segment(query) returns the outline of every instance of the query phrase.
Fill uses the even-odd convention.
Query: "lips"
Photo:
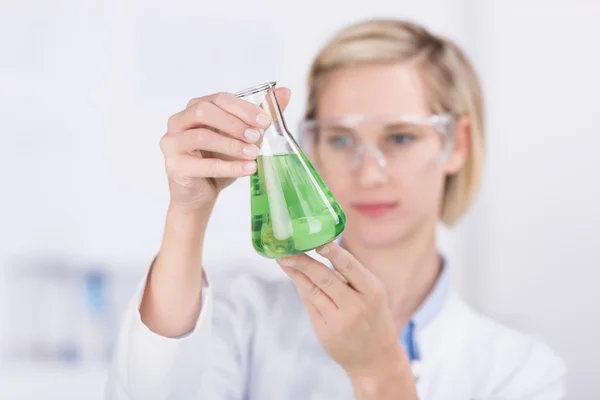
[[[397,202],[376,202],[371,203],[357,203],[353,204],[353,208],[357,210],[361,214],[371,217],[379,217],[384,215],[394,210],[397,206]]]

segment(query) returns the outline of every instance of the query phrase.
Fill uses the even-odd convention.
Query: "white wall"
[[[442,231],[441,246],[452,261],[457,287],[476,306],[502,320],[541,336],[566,358],[572,371],[572,398],[600,398],[600,387],[591,378],[600,368],[598,351],[593,340],[600,331],[599,313],[593,309],[600,296],[591,286],[598,277],[593,249],[600,219],[596,146],[600,145],[594,118],[600,59],[592,38],[600,37],[598,1],[487,1],[463,0],[407,1],[373,0],[368,2],[326,1],[279,2],[264,0],[211,3],[188,0],[147,0],[61,1],[24,0],[3,4],[0,16],[0,113],[3,143],[0,153],[3,188],[0,198],[0,265],[8,266],[14,254],[61,254],[78,260],[103,262],[110,267],[142,271],[158,247],[168,198],[158,143],[169,115],[183,107],[189,98],[217,90],[237,90],[253,84],[274,79],[293,89],[293,99],[286,117],[293,127],[303,112],[306,70],[317,49],[337,29],[350,22],[372,16],[412,18],[460,42],[474,60],[484,81],[489,117],[488,161],[484,188],[475,208],[453,233]],[[254,268],[277,277],[280,269],[254,255],[249,240],[248,180],[241,180],[224,194],[211,222],[206,265],[215,274],[234,268]],[[3,299],[0,294],[0,327],[8,322],[2,320]],[[225,11],[225,4],[236,7],[233,14]]]
[[[542,337],[567,360],[570,370],[571,399],[600,399],[600,385],[596,379],[600,367],[600,348],[597,343],[600,331],[600,293],[597,289],[600,273],[597,251],[600,234],[600,168],[597,164],[600,140],[597,122],[600,84],[600,52],[598,48],[600,3],[592,1],[494,1],[478,7],[478,36],[477,57],[482,68],[488,103],[489,128],[487,176],[482,196],[471,216],[472,233],[465,237],[471,255],[465,275],[467,292],[473,302],[493,316]]]

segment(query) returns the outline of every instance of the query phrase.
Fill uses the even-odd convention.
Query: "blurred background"
[[[292,102],[285,116],[293,128],[302,116],[306,91],[304,79],[313,56],[334,32],[349,23],[371,17],[409,18],[457,41],[471,57],[483,82],[489,124],[484,185],[473,210],[452,230],[440,227],[440,247],[450,261],[455,288],[475,307],[504,322],[541,338],[566,359],[570,370],[569,387],[572,399],[600,399],[597,375],[600,370],[600,304],[598,247],[600,238],[600,184],[598,114],[600,82],[600,0],[423,0],[317,1],[232,0],[213,2],[193,0],[0,0],[0,184],[0,399],[102,399],[108,361],[123,309],[159,247],[168,197],[159,139],[165,133],[167,117],[183,108],[190,98],[216,91],[234,91],[272,79],[293,90]],[[250,243],[248,179],[242,179],[222,195],[209,228],[205,265],[214,280],[224,279],[242,268],[282,280],[279,267],[255,254]]]

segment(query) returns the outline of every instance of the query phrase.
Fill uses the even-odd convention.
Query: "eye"
[[[334,136],[329,138],[328,139],[328,143],[333,147],[339,149],[345,149],[351,147],[353,144],[353,140],[351,137],[347,136]]]
[[[408,144],[413,141],[414,137],[412,135],[401,133],[397,134],[393,134],[389,136],[389,141],[395,144],[401,145]]]

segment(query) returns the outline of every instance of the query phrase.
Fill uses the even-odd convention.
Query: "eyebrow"
[[[413,129],[414,125],[409,123],[403,122],[397,122],[395,123],[391,123],[386,125],[384,128],[385,131],[398,130]]]
[[[342,125],[326,125],[321,128],[322,131],[334,133],[353,133],[354,129],[353,128]]]

